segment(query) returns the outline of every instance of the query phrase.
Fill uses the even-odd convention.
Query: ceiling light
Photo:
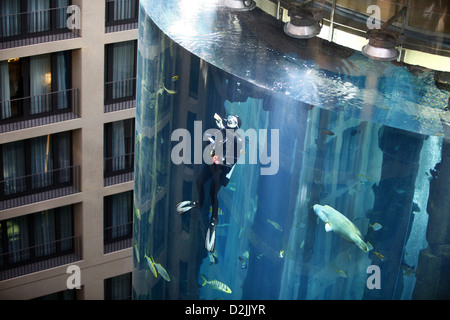
[[[292,5],[288,10],[288,14],[291,20],[284,25],[284,32],[288,35],[295,38],[306,39],[312,38],[319,34],[321,30],[321,25],[320,23],[324,17],[320,11],[313,10],[309,8],[304,8],[305,5],[310,3],[314,1],[308,0],[301,4]]]
[[[238,11],[248,11],[254,9],[256,6],[256,2],[252,0],[225,0],[224,3],[225,6],[231,9]]]
[[[404,7],[387,21],[382,25],[380,29],[372,29],[367,32],[366,36],[369,40],[369,43],[362,48],[362,53],[367,57],[374,60],[385,61],[392,61],[397,59],[399,55],[399,51],[394,46],[401,44],[404,40],[404,36],[399,34],[398,32],[387,30],[390,25],[402,15],[406,12],[406,7]]]

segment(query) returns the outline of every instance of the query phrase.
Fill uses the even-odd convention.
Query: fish
[[[209,255],[210,265],[215,264],[217,264],[218,260],[218,255],[216,250],[215,249],[213,253],[209,252]]]
[[[247,251],[245,251],[242,255],[238,257],[238,258],[240,262],[240,266],[243,270],[247,269],[248,264],[249,252]]]
[[[366,183],[370,183],[372,181],[371,178],[363,174],[357,174],[356,176],[359,180],[360,182],[364,184]]]
[[[273,221],[269,219],[267,219],[267,222],[271,224],[274,228],[282,232],[283,230],[281,226],[276,222]]]
[[[384,256],[382,254],[375,251],[374,252],[374,253],[379,259],[383,261],[384,260]]]
[[[280,259],[284,258],[284,250],[280,250],[279,254],[279,258],[282,258]]]
[[[164,86],[166,85],[163,85],[163,88],[167,93],[172,94],[176,94],[177,92],[173,90],[168,89]]]
[[[163,279],[169,282],[170,282],[170,277],[166,270],[162,266],[161,264],[157,263],[154,262],[154,267],[155,265],[156,269]]]
[[[347,277],[346,273],[342,270],[338,270],[340,269],[336,270],[336,271],[339,275],[339,276],[343,278],[347,278]]]
[[[202,287],[206,285],[207,284],[209,284],[212,288],[225,293],[230,294],[232,293],[231,289],[225,284],[217,280],[207,280],[204,275],[201,275],[203,282]]]
[[[178,77],[180,76],[176,75],[172,77],[172,81],[176,81],[180,78]]]
[[[322,132],[320,133],[331,136],[335,135],[333,131],[326,129],[320,131]]]
[[[401,265],[401,269],[403,270],[405,276],[410,276],[415,273],[414,268],[414,266],[410,266],[407,264],[403,262]]]
[[[318,204],[313,205],[313,209],[318,217],[325,223],[325,230],[328,232],[333,231],[343,238],[345,240],[358,246],[362,251],[367,252],[369,251],[367,244],[363,241],[361,233],[357,227],[346,217],[342,214],[333,208],[327,205],[323,206]]]
[[[138,263],[140,263],[139,251],[136,243],[134,246],[135,255]]]
[[[372,244],[368,241],[366,241],[366,244],[370,252],[370,250],[373,250],[373,248]]]
[[[154,276],[157,277],[157,271],[154,264],[153,258],[149,258],[146,254],[145,257],[146,261],[147,259],[147,263]]]
[[[377,231],[381,229],[382,227],[382,225],[376,222],[377,223],[371,224],[369,222],[369,228],[371,228],[375,231]]]

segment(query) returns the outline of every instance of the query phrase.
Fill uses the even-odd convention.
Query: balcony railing
[[[0,181],[0,210],[3,210],[60,197],[77,193],[81,191],[80,171],[80,165],[47,171],[20,177],[7,179]]]
[[[138,0],[106,0],[106,11],[105,22],[106,20],[105,33],[129,30],[133,29],[137,29],[138,25],[138,6],[139,8]]]
[[[71,263],[81,260],[82,256],[81,245],[81,236],[74,236],[29,247],[0,254],[0,281],[1,281],[52,268]]]
[[[136,107],[136,78],[132,78],[123,80],[113,81],[105,83],[105,108],[104,113],[112,112]]]
[[[54,8],[25,12],[2,15],[0,17],[0,49],[6,49],[21,46],[75,38],[80,36],[80,30],[76,28],[68,28],[67,24],[67,20],[73,13],[67,13],[69,6]]]
[[[20,98],[4,101],[0,101],[0,133],[23,129],[58,122],[79,118],[80,114],[79,105],[79,92],[77,88],[64,90],[35,96]]]
[[[131,181],[134,179],[134,153],[130,153],[128,154],[106,158],[104,160],[104,186],[109,186],[115,184],[123,183]]]
[[[116,226],[110,227],[105,228],[104,233],[104,252],[105,254],[116,251],[121,250],[128,248],[132,246],[132,229],[133,223],[129,222],[124,224]]]

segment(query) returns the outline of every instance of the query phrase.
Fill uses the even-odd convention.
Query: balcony
[[[124,79],[126,80],[113,81],[105,83],[105,102],[104,111],[105,113],[128,109],[136,107],[136,78]]]
[[[105,187],[111,185],[133,181],[134,177],[134,153],[130,153],[128,154],[106,158],[105,159],[104,185]]]
[[[37,272],[75,262],[81,260],[82,255],[81,248],[81,238],[79,235],[54,241],[45,243],[34,246],[0,254],[0,281],[1,281]]]
[[[81,191],[80,170],[80,165],[52,170],[15,178],[0,180],[0,210],[4,210],[43,201],[65,196],[77,193]]]
[[[80,30],[76,28],[69,29],[67,25],[67,19],[71,16],[67,12],[69,6],[54,8],[9,14],[0,15],[0,49],[6,49],[23,46],[76,38],[80,36]]]
[[[29,128],[59,122],[75,119],[80,117],[79,106],[78,89],[73,89],[65,90],[36,96],[14,99],[6,101],[0,101],[0,110],[1,116],[0,129],[0,133],[2,133]]]
[[[124,249],[132,247],[132,230],[133,222],[129,222],[124,224],[111,227],[104,228],[104,252],[105,254]]]
[[[105,19],[106,23],[105,28],[105,33],[107,33],[137,29],[138,27],[138,0],[106,0],[106,13]]]

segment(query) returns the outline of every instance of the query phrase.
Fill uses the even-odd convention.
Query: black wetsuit
[[[220,164],[213,163],[209,165],[205,163],[196,181],[199,199],[199,206],[202,207],[204,203],[204,187],[207,181],[212,177],[212,181],[210,190],[210,194],[212,205],[212,212],[211,221],[218,221],[218,210],[219,206],[218,199],[218,193],[221,187],[227,185],[229,181],[229,177],[227,176],[233,168],[237,161],[240,155],[242,147],[242,141],[232,130],[221,129],[222,136],[225,137],[224,142],[219,141],[214,143],[215,147],[223,147],[225,160]],[[234,149],[227,148],[226,139],[234,139]]]

